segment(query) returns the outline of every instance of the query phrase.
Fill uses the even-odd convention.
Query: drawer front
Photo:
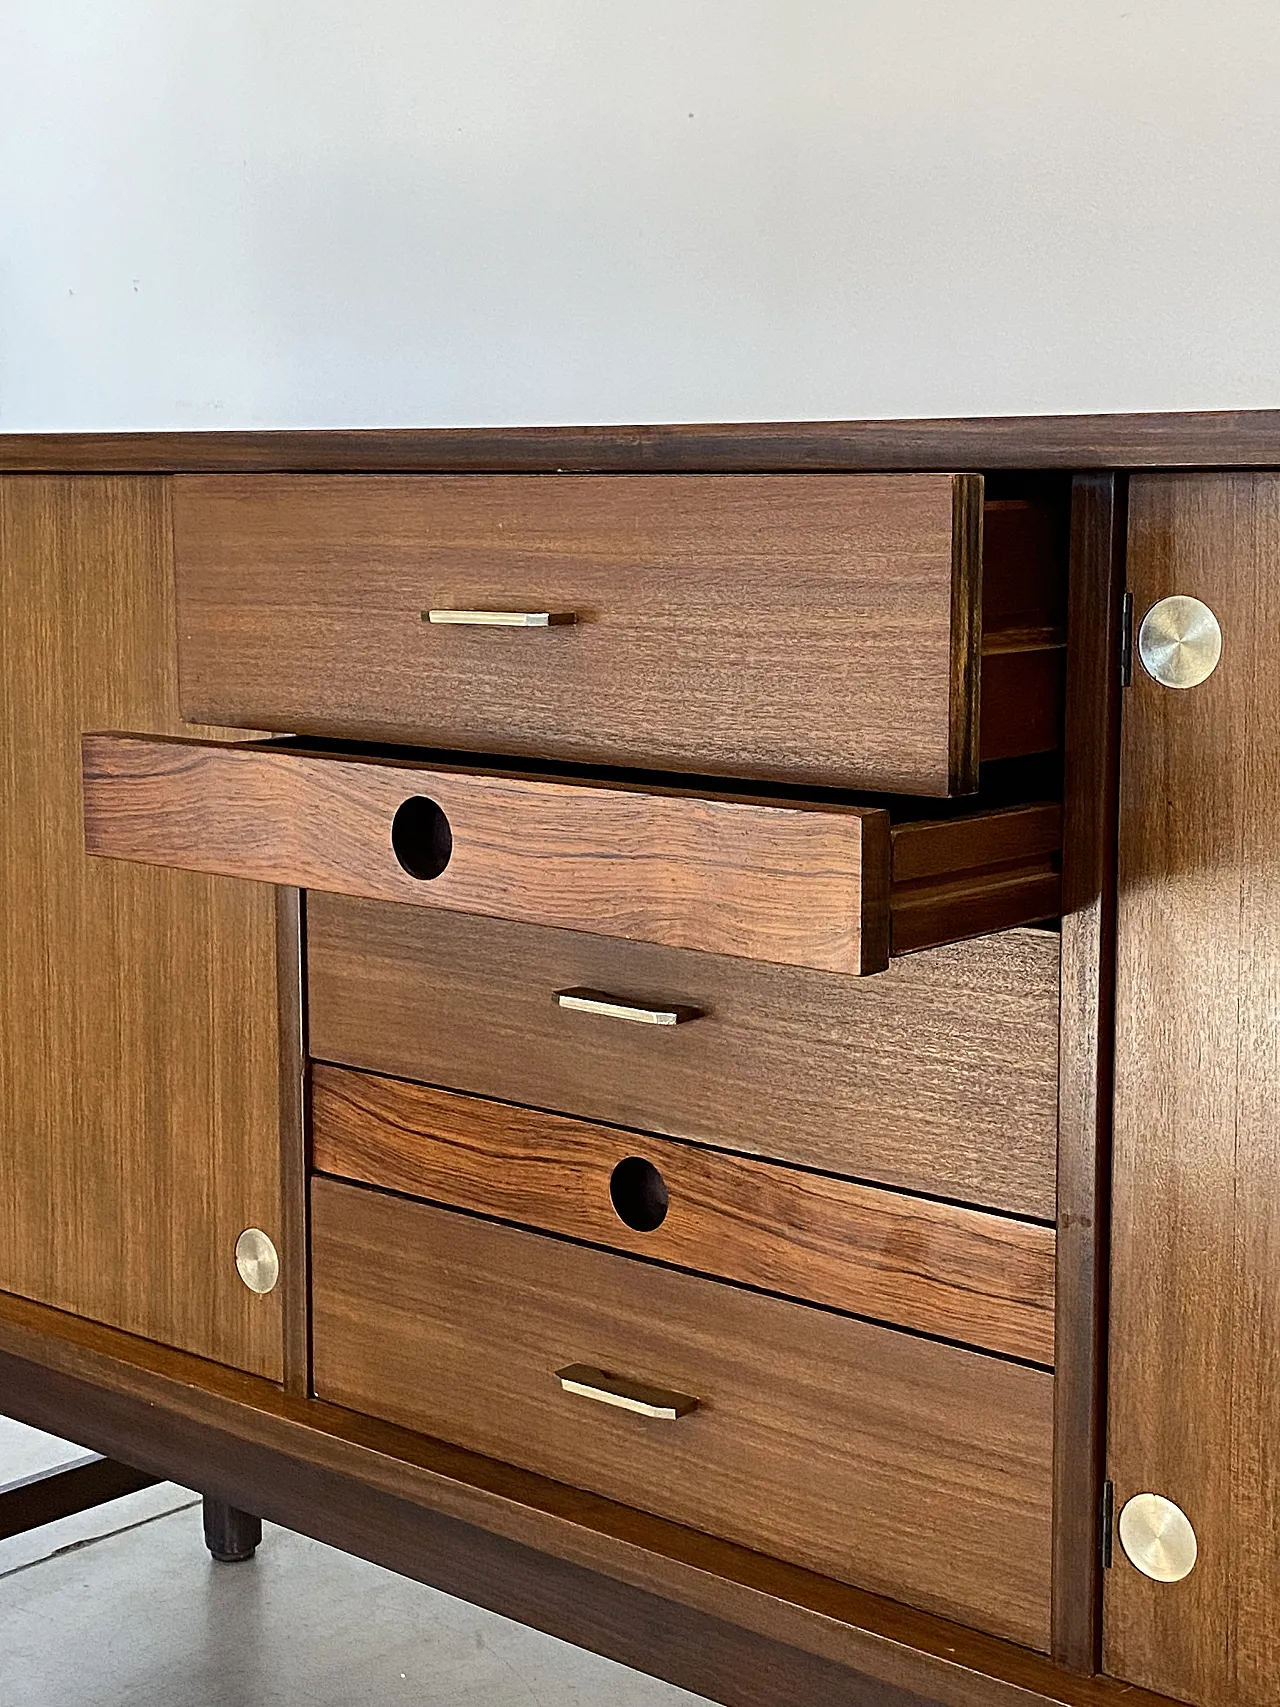
[[[314,1367],[318,1395],[1033,1646],[1048,1643],[1052,1379],[1047,1373],[619,1257],[324,1180],[313,1181]],[[657,1411],[694,1398],[697,1408],[674,1416],[640,1415],[562,1388],[559,1370],[583,1386],[616,1383]]]
[[[857,974],[882,970],[888,963],[891,930],[907,949],[1047,917],[1060,905],[1060,809],[1051,802],[892,828],[885,809],[802,799],[789,803],[652,786],[523,776],[372,756],[346,757],[271,742],[228,743],[100,733],[83,737],[84,824],[89,853],[648,941],[678,947]],[[903,917],[894,923],[892,871],[900,850],[908,876],[899,887]]]
[[[132,736],[88,735],[83,740],[86,844],[89,852],[470,913],[486,914],[683,947],[859,973],[881,969],[888,960],[889,820],[884,810],[787,806],[661,790],[598,786],[370,759],[351,760],[263,743],[182,742]]]
[[[1062,651],[1042,627],[1019,627],[984,639],[981,612],[981,479],[971,474],[762,476],[178,477],[173,484],[180,676],[184,716],[208,723],[441,748],[938,795],[974,789],[978,761],[1056,746]],[[1034,549],[1017,560],[1033,617],[1050,567]],[[501,626],[425,620],[431,612],[546,617],[539,625]]]
[[[317,1171],[564,1235],[1047,1366],[1054,1361],[1054,1229],[1045,1226],[715,1150],[318,1063],[312,1071],[312,1158]]]
[[[312,893],[307,907],[310,1049],[318,1058],[772,1158],[1051,1221],[1055,1215],[1059,970],[1059,938],[1049,932],[1008,932],[895,960],[881,977],[857,980],[815,972]],[[583,988],[654,1013],[696,1011],[697,1018],[663,1026],[557,1003],[557,993]]]

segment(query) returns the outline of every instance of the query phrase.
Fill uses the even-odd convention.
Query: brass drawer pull
[[[564,1391],[651,1418],[674,1420],[697,1409],[699,1402],[696,1398],[627,1379],[588,1365],[573,1364],[555,1372]]]
[[[556,1001],[559,1006],[572,1011],[657,1026],[674,1026],[699,1018],[702,1010],[693,1007],[676,1005],[659,1008],[587,988],[576,987],[556,992]]]
[[[573,612],[519,611],[432,609],[422,613],[423,619],[431,624],[446,625],[527,628],[542,628],[576,623],[578,616]]]

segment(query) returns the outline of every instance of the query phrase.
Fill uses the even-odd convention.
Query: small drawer
[[[85,847],[92,853],[764,960],[858,974],[885,968],[892,936],[907,948],[1050,916],[1059,906],[1060,808],[1048,804],[892,827],[883,808],[812,801],[778,801],[444,767],[408,759],[339,756],[272,742],[228,743],[100,733],[83,737]],[[894,863],[904,866],[901,921],[894,923]]]
[[[860,979],[488,919],[312,893],[306,911],[310,1052],[325,1060],[713,1145],[1051,1221],[1055,1213],[1058,1076],[1059,940],[1055,932],[1016,930],[904,957],[876,978]],[[572,990],[591,990],[605,1005],[576,1004],[560,999]],[[645,1014],[678,1016],[679,1024],[645,1023]]]
[[[178,476],[172,485],[182,715],[202,723],[443,749],[930,795],[973,791],[980,761],[1051,750],[1059,744],[1065,562],[1059,503],[1000,498],[987,514],[989,589],[984,597],[982,477],[963,474],[775,475]]]
[[[1037,1648],[1048,1645],[1053,1377],[1046,1372],[615,1255],[319,1178],[312,1185],[314,1380],[316,1395]]]
[[[318,1063],[312,1071],[312,1152],[315,1171],[500,1218],[1050,1367],[1054,1358],[1054,1231],[1051,1227],[693,1145]]]

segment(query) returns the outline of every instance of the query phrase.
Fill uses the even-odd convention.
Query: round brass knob
[[[240,1234],[235,1244],[235,1263],[240,1278],[247,1288],[258,1295],[271,1292],[278,1283],[280,1270],[278,1254],[272,1240],[259,1228],[249,1227]]]
[[[1125,1554],[1136,1569],[1156,1582],[1175,1583],[1189,1576],[1197,1561],[1198,1545],[1194,1528],[1184,1512],[1172,1501],[1156,1493],[1144,1492],[1130,1498],[1122,1509],[1119,1520],[1119,1537]]]
[[[1222,632],[1213,611],[1200,600],[1190,596],[1174,595],[1160,600],[1148,610],[1140,625],[1137,647],[1142,666],[1152,678],[1166,687],[1185,689],[1199,685],[1214,671],[1220,659],[1222,647]]]

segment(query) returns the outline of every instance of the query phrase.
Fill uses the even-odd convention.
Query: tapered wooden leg
[[[243,1562],[252,1558],[262,1538],[261,1520],[226,1503],[206,1496],[203,1501],[203,1522],[205,1543],[214,1561],[229,1563]]]

